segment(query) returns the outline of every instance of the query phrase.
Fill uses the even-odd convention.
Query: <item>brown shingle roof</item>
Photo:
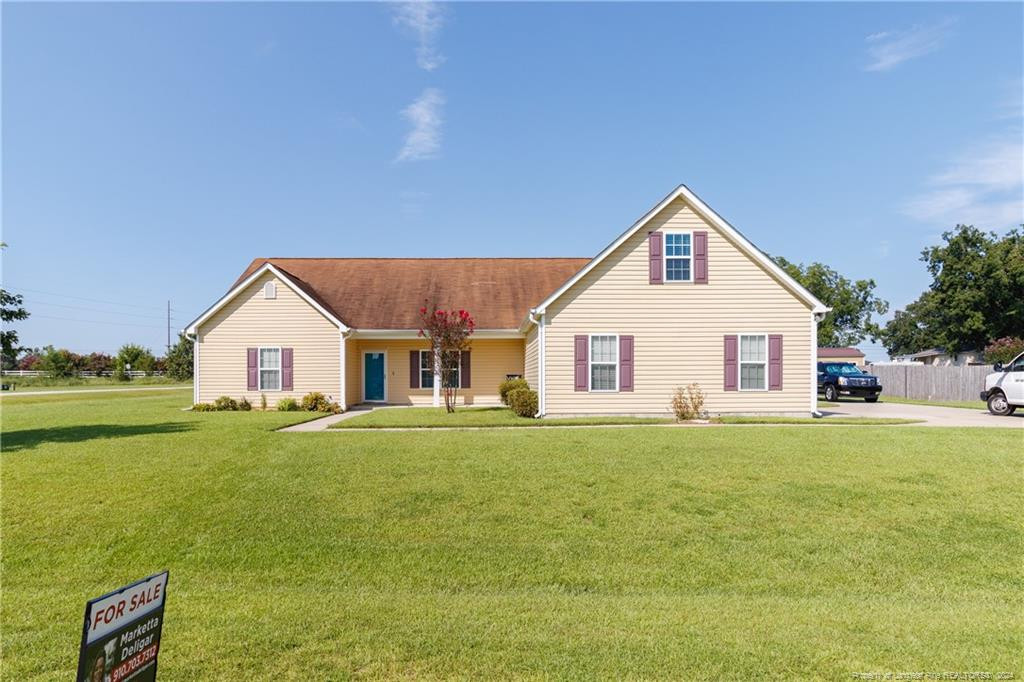
[[[834,357],[864,357],[864,353],[856,348],[850,347],[818,347],[817,352],[819,356]]]
[[[472,314],[479,329],[503,329],[518,328],[531,308],[541,302],[587,263],[590,258],[459,258],[441,259],[369,258],[261,258],[253,260],[231,288],[236,286],[247,277],[268,262],[280,269],[322,305],[348,326],[358,329],[417,329],[419,324],[419,309],[426,299],[446,308],[465,309]]]

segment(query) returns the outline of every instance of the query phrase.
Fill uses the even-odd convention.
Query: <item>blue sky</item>
[[[33,318],[19,325],[23,344],[112,351],[130,340],[163,350],[165,302],[170,299],[178,329],[218,297],[255,256],[592,256],[678,183],[685,183],[766,251],[797,261],[824,261],[852,278],[872,277],[895,308],[914,299],[929,282],[918,253],[959,221],[1004,231],[1022,218],[1022,4],[1009,4],[371,4],[5,4],[3,8],[3,193],[4,285],[24,295]]]

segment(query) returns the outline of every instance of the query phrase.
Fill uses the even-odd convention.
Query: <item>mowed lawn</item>
[[[341,679],[352,677],[504,678],[851,679],[851,673],[873,671],[980,671],[1024,673],[1024,493],[1024,446],[1020,430],[864,426],[565,429],[470,431],[275,433],[271,429],[308,417],[299,413],[183,413],[190,394],[179,392],[8,398],[2,399],[2,632],[4,680],[64,680],[73,676],[85,600],[160,569],[171,569],[159,675],[162,680]]]

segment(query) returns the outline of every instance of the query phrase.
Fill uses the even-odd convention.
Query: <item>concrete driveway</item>
[[[1014,415],[1006,417],[998,417],[990,414],[980,401],[977,410],[970,409],[885,402],[884,394],[879,403],[870,403],[857,399],[843,399],[837,404],[819,402],[819,410],[827,417],[831,415],[841,416],[921,419],[925,421],[917,426],[1015,428],[1024,430],[1024,408],[1018,408]]]

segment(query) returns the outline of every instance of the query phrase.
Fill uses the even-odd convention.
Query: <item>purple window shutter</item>
[[[252,391],[258,390],[258,348],[247,348],[247,390]]]
[[[411,350],[409,353],[409,366],[410,380],[409,387],[412,389],[420,389],[420,351],[416,350]]]
[[[460,388],[465,389],[471,388],[471,372],[470,351],[461,351],[460,364]]]
[[[634,337],[631,335],[624,335],[619,337],[619,369],[620,373],[619,386],[619,390],[623,392],[632,392],[634,389]]]
[[[694,269],[694,283],[699,284],[708,284],[708,257],[707,253],[708,239],[708,235],[707,231],[695,231],[693,235]]]
[[[293,348],[281,348],[281,366],[282,370],[281,374],[282,378],[281,383],[282,390],[287,391],[293,390]]]
[[[574,345],[575,391],[587,391],[589,386],[588,377],[588,345],[589,341],[587,335],[576,335],[574,338]]]
[[[735,335],[726,335],[724,338],[724,391],[734,391],[738,390],[738,337]]]
[[[663,268],[662,264],[663,252],[663,235],[659,232],[651,232],[648,239],[649,247],[649,284],[663,284]]]
[[[769,335],[768,340],[768,386],[769,390],[782,390],[782,369],[783,339],[782,335]]]

